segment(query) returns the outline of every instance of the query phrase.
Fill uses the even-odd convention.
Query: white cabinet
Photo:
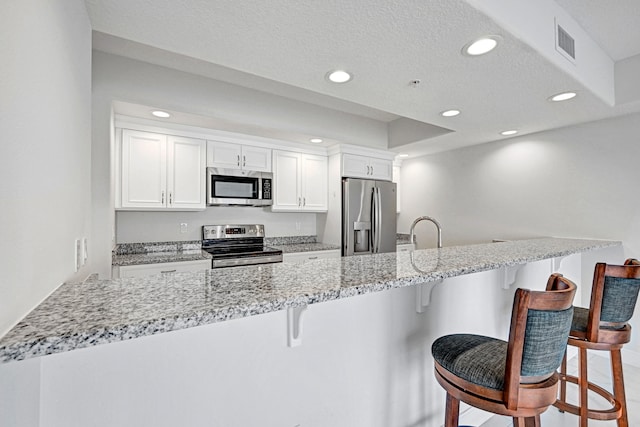
[[[290,263],[297,263],[306,261],[310,260],[321,259],[336,258],[340,258],[341,254],[339,248],[334,250],[330,250],[314,251],[305,252],[287,253],[283,254],[283,262]]]
[[[206,157],[206,146],[203,140],[124,129],[120,149],[120,171],[118,175],[119,199],[118,209],[139,210],[205,210],[205,182],[204,178]]]
[[[342,176],[346,177],[365,178],[390,181],[392,180],[392,160],[351,154],[343,154],[342,159]]]
[[[328,201],[328,164],[327,157],[316,155],[274,150],[273,155],[273,200],[272,211],[298,211],[321,212],[327,211]]]
[[[396,199],[397,197],[396,206],[396,212],[400,214],[401,208],[401,187],[400,170],[400,166],[393,166],[392,178],[392,182],[396,183]]]
[[[272,172],[271,154],[271,150],[266,148],[216,141],[207,141],[207,166],[230,169],[268,172]]]
[[[413,250],[415,250],[415,245],[410,243],[404,243],[402,244],[397,244],[396,248],[397,252],[409,252]]]
[[[113,266],[113,274],[114,278],[121,278],[140,277],[159,274],[168,275],[178,272],[198,271],[202,270],[211,269],[211,260],[197,260],[193,261],[188,261],[172,262],[140,265],[120,266]]]

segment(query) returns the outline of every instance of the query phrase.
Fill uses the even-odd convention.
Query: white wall
[[[0,337],[63,282],[86,276],[94,269],[89,264],[74,274],[74,247],[76,238],[88,237],[90,261],[92,239],[90,227],[91,187],[91,109],[91,28],[83,0],[22,0],[3,2],[0,23],[2,30],[0,46],[0,133],[0,198],[2,205],[0,212],[0,269],[2,276],[0,283]]]
[[[624,257],[640,257],[640,199],[637,195],[637,187],[640,180],[640,114],[634,114],[618,118],[584,124],[404,161],[401,172],[404,188],[411,189],[403,193],[402,208],[398,224],[400,230],[408,230],[413,219],[420,215],[432,215],[441,222],[443,229],[443,242],[445,246],[489,241],[494,238],[509,239],[548,236],[621,240],[624,246]],[[430,223],[421,223],[416,230],[420,247],[435,247],[436,236]],[[640,340],[636,339],[630,344],[640,352]],[[638,308],[633,322],[639,324],[640,316]]]
[[[265,233],[267,237],[284,236],[303,236],[316,235],[316,213],[272,213],[268,208],[246,207],[217,207],[208,207],[205,211],[189,212],[145,212],[121,211],[116,213],[116,243],[181,241],[202,239],[202,225],[227,224],[265,224]],[[181,223],[187,223],[187,231],[182,234],[181,229]]]
[[[325,134],[329,131],[349,138],[343,143],[386,145],[387,132],[385,123],[300,102],[194,75],[94,50],[93,63],[93,157],[94,231],[99,262],[95,271],[102,275],[110,275],[112,241],[115,219],[113,212],[113,188],[111,182],[111,159],[110,132],[111,104],[115,100],[224,119],[230,121],[312,134]],[[154,223],[168,224],[171,228],[166,235],[173,235],[175,221],[181,221],[185,217],[190,224],[216,223],[219,211],[208,208],[204,213],[179,215],[162,213],[138,215],[118,214],[118,241],[134,239],[134,229],[144,222],[137,219],[142,218]],[[268,235],[282,234],[283,218],[290,222],[291,216],[262,212],[259,220],[265,223]],[[300,214],[289,226],[285,235],[316,234],[302,229],[315,221],[315,214]],[[157,240],[157,230],[141,234],[150,227],[135,231],[135,238],[150,241]],[[295,231],[295,222],[301,222],[301,232]],[[219,216],[229,218],[226,212]],[[178,236],[173,240],[182,240],[182,236]]]

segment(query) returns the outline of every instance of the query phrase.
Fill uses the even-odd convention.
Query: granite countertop
[[[0,340],[0,362],[14,361],[213,323],[271,312],[306,304],[312,304],[428,282],[451,277],[620,245],[620,242],[576,239],[543,238],[526,240],[431,249],[408,252],[379,254],[316,260],[301,264],[281,263],[179,273],[170,275],[110,280],[92,280],[62,285]]]
[[[295,253],[317,251],[335,250],[339,250],[342,248],[338,245],[329,244],[321,243],[301,243],[299,244],[293,244],[273,245],[272,247],[279,249],[283,251],[283,253]]]

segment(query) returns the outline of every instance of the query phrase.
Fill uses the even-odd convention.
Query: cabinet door
[[[249,146],[242,146],[242,168],[246,170],[266,172],[272,172],[271,149]]]
[[[292,152],[273,150],[273,200],[272,211],[284,210],[286,211],[299,210],[302,203],[301,196],[300,180],[301,158],[300,154]]]
[[[392,161],[383,159],[373,158],[369,158],[370,172],[371,170],[370,177],[378,180],[392,181]]]
[[[182,137],[168,136],[168,170],[167,174],[168,200],[168,207],[178,209],[205,209],[205,182],[206,148],[205,141],[201,140]]]
[[[122,135],[122,144],[121,157],[122,161],[121,180],[121,207],[126,208],[164,208],[167,202],[166,183],[166,144],[167,139],[165,135],[124,129]]]
[[[215,141],[207,141],[207,167],[214,167],[230,169],[241,169],[242,146],[239,144]]]
[[[302,210],[309,211],[327,211],[328,207],[328,164],[327,157],[315,155],[302,154],[301,180],[302,194]]]
[[[342,177],[371,178],[370,173],[369,158],[364,156],[355,155],[349,154],[343,154],[342,161]]]

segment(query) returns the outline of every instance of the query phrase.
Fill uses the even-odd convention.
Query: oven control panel
[[[227,225],[207,225],[203,226],[203,240],[230,238],[264,237],[264,224],[233,225],[225,224]]]

